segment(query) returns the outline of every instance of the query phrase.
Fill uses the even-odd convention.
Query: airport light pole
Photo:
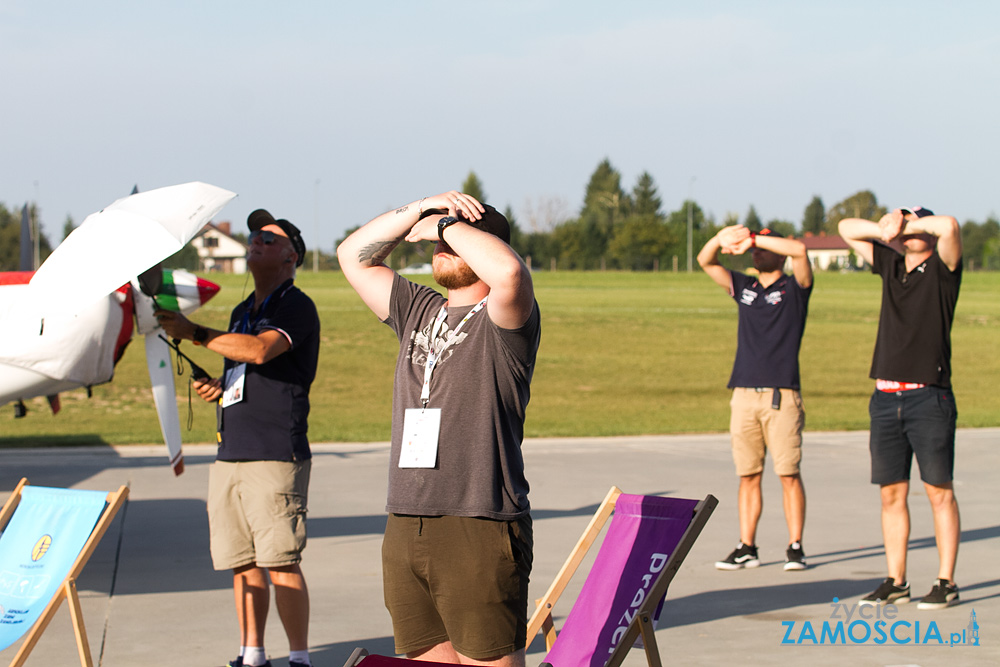
[[[689,190],[689,197],[687,203],[687,272],[691,273],[693,270],[693,204],[692,200],[693,194],[693,187],[696,177],[692,175]]]

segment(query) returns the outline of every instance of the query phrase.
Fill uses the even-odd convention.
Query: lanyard
[[[459,332],[466,323],[485,306],[488,296],[485,297],[474,307],[470,311],[452,331],[452,335],[442,346],[439,350],[435,350],[435,341],[442,325],[447,315],[447,305],[442,306],[433,324],[428,343],[428,351],[420,400],[425,409],[429,400],[430,382],[434,369],[448,347],[457,340]]]
[[[268,294],[265,298],[255,317],[251,321],[250,316],[255,300],[255,293],[251,295],[241,321],[239,329],[237,333],[253,334],[253,329],[262,318],[269,302],[271,298],[277,294],[277,298],[281,299],[288,290],[292,287],[292,283],[289,281],[284,289],[281,289],[282,286]]]

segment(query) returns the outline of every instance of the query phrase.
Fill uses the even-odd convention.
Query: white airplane
[[[218,292],[218,286],[184,271],[159,269],[159,262],[181,249],[236,194],[204,183],[189,183],[130,195],[91,215],[59,245],[38,270],[0,273],[0,405],[16,401],[15,416],[24,415],[24,399],[46,396],[54,414],[59,408],[58,393],[111,381],[115,366],[136,330],[143,335],[154,400],[172,468],[179,476],[184,467],[170,347],[152,314],[157,307],[191,313]]]

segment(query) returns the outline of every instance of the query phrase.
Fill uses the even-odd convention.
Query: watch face
[[[457,217],[451,216],[447,216],[440,219],[437,224],[438,232],[438,236],[439,240],[443,242],[442,233],[444,229],[453,224],[459,221]]]

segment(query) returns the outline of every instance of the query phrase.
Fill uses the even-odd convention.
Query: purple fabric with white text
[[[620,640],[632,618],[643,603],[649,590],[690,523],[698,500],[622,494],[617,501],[612,521],[594,564],[577,600],[545,661],[556,667],[602,667]]]

